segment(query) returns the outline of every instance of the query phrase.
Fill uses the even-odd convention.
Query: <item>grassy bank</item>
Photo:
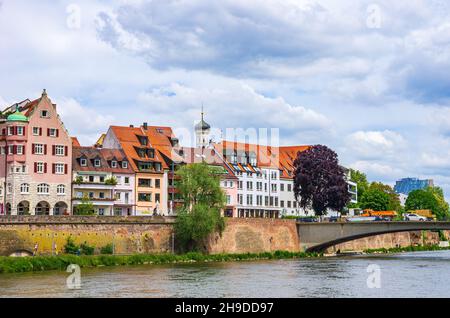
[[[412,246],[402,247],[390,248],[368,249],[363,251],[364,253],[369,254],[383,254],[400,253],[408,252],[429,251],[435,251],[446,250],[450,250],[450,247],[440,247],[437,245],[425,245],[421,246]]]
[[[167,254],[152,254],[120,255],[106,255],[84,256],[67,255],[53,256],[19,257],[0,257],[0,273],[14,273],[53,270],[65,270],[69,264],[76,264],[83,268],[89,268],[105,266],[112,266],[135,265],[158,264],[188,263],[199,262],[215,262],[232,261],[288,259],[298,258],[315,257],[321,256],[321,254],[311,253],[278,251],[273,253],[224,254],[208,255],[197,253],[189,253],[181,255]]]

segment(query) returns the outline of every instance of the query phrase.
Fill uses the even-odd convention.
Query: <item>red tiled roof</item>
[[[78,138],[77,140],[77,137],[71,137],[72,142],[72,146],[75,147],[81,147],[81,143],[80,145]]]
[[[215,149],[206,149],[190,147],[182,147],[181,149],[183,153],[183,162],[187,164],[198,163],[204,162],[210,165],[223,167],[226,170],[227,174],[225,177],[229,179],[237,179],[234,173],[226,163],[219,155]]]
[[[279,165],[281,172],[281,178],[293,178],[294,168],[294,162],[299,152],[302,152],[310,148],[310,146],[289,146],[283,147],[279,147]]]
[[[125,153],[129,159],[132,167],[136,171],[140,171],[136,165],[135,160],[149,162],[157,162],[161,163],[162,169],[169,169],[169,165],[168,161],[172,160],[172,146],[170,138],[174,138],[174,137],[171,127],[155,126],[148,126],[146,130],[142,127],[134,127],[110,126],[121,145]],[[147,137],[149,142],[147,147],[155,148],[155,159],[140,158],[135,148],[145,148],[139,141],[138,136],[143,136]]]
[[[128,161],[125,154],[122,150],[118,149],[102,149],[91,147],[73,147],[73,156],[72,154],[73,169],[76,171],[93,171],[104,172],[123,173],[127,173],[131,174],[134,172],[132,168],[128,164],[128,168],[122,168],[121,163],[123,160]],[[80,166],[80,158],[83,157],[87,159],[87,166]],[[94,159],[99,158],[101,161],[101,167],[94,167]],[[118,165],[115,169],[111,166],[111,162],[113,159],[118,161]]]

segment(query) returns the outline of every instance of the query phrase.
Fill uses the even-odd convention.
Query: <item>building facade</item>
[[[173,170],[174,155],[172,149],[178,145],[178,141],[173,134],[170,127],[149,126],[145,123],[139,127],[130,126],[130,127],[111,126],[103,139],[102,144],[102,148],[120,149],[124,152],[135,174],[135,189],[136,215],[169,215],[169,172]]]
[[[77,206],[88,203],[93,205],[93,214],[110,216],[114,215],[125,216],[135,214],[135,175],[124,153],[119,149],[100,149],[92,147],[73,147],[73,196],[72,201],[74,214],[77,214]]]
[[[51,102],[45,90],[41,97],[33,101],[28,100],[12,105],[3,111],[0,123],[0,167],[1,191],[0,213],[15,215],[59,215],[70,214],[71,201],[72,141],[57,112],[57,106]]]
[[[429,187],[433,187],[434,183],[432,179],[426,179],[422,180],[417,178],[403,178],[403,179],[396,181],[396,183],[394,187],[395,192],[399,194],[403,194],[408,195],[411,191],[423,189]]]

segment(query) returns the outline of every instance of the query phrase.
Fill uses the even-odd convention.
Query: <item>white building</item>
[[[224,141],[215,145],[222,154],[224,159],[231,168],[238,179],[237,196],[236,205],[237,217],[249,217],[276,218],[280,217],[281,210],[280,205],[280,171],[278,168],[278,164],[272,157],[272,148],[265,146],[234,142]]]

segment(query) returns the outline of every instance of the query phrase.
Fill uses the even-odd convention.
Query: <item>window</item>
[[[23,155],[24,153],[24,146],[22,145],[18,145],[16,149],[16,154],[19,155]]]
[[[100,159],[95,159],[94,162],[94,166],[96,167],[100,167],[101,166],[101,162]]]
[[[115,194],[115,198],[116,200],[120,200],[121,198],[121,192],[116,192]]]
[[[40,113],[40,117],[43,118],[49,118],[49,112],[46,110],[42,110]]]
[[[9,145],[8,148],[8,154],[10,155],[14,154],[14,146],[13,145]]]
[[[45,163],[41,162],[37,162],[39,163],[35,163],[36,167],[36,173],[45,173]]]
[[[155,179],[155,188],[159,189],[160,187],[160,179]]]
[[[238,189],[241,190],[243,189],[243,181],[238,181]]]
[[[105,193],[103,192],[99,192],[99,197],[100,199],[104,199],[105,197]]]
[[[53,137],[58,137],[58,130],[54,128],[49,128],[48,131],[48,136]]]
[[[60,195],[64,195],[65,193],[65,185],[61,184],[57,186],[57,194]]]
[[[226,199],[227,205],[230,205],[231,203],[231,196],[230,195],[226,195]]]
[[[280,184],[280,191],[284,191],[284,184],[282,184],[284,183]]]
[[[39,184],[37,188],[37,193],[40,194],[49,194],[49,185],[47,184]]]
[[[99,180],[101,183],[105,182],[105,176],[101,176],[100,175]]]
[[[253,182],[249,181],[247,183],[247,189],[249,190],[253,190]]]
[[[80,165],[85,167],[86,165],[87,167],[87,159],[85,158],[81,158],[80,161]]]
[[[138,196],[138,201],[143,202],[151,202],[151,193],[139,193]]]
[[[38,136],[41,135],[41,128],[37,127],[33,127],[32,130],[32,132],[34,136]]]
[[[1,148],[0,146],[0,153],[1,155],[5,155],[6,151],[6,149],[3,145]]]
[[[127,161],[123,161],[122,163],[122,167],[123,169],[127,169],[128,167],[128,162]]]
[[[20,190],[21,194],[28,194],[29,192],[29,184],[27,183],[23,183],[22,185],[21,183]]]
[[[292,186],[293,185],[289,184],[287,186],[287,191],[290,192],[292,191]]]
[[[34,149],[33,153],[39,155],[43,155],[45,152],[45,146],[42,144],[33,144],[33,151]]]
[[[89,182],[92,182],[90,183],[94,182],[94,176],[89,176]]]
[[[125,184],[128,185],[130,184],[130,178],[129,177],[125,177],[124,180],[125,180]]]
[[[282,199],[280,202],[280,207],[283,208],[284,208],[284,202]]]
[[[113,160],[112,162],[111,160],[111,167],[113,168],[117,168],[117,161]]]
[[[10,126],[8,128],[8,134],[9,136],[14,135],[14,127]]]
[[[8,183],[7,188],[7,193],[10,194],[13,192],[13,187],[11,183]]]
[[[238,194],[238,204],[242,205],[243,203],[243,195],[242,194]]]
[[[65,146],[61,145],[57,145],[55,146],[54,147],[54,154],[57,156],[64,156],[66,155],[65,150]]]
[[[65,164],[60,163],[56,163],[55,165],[54,163],[54,173],[57,174],[64,174],[65,172]]]
[[[253,196],[251,195],[247,195],[247,205],[253,205]]]
[[[138,186],[141,187],[152,187],[152,179],[141,179],[141,177],[138,181]]]
[[[22,136],[24,135],[24,127],[22,126],[18,126],[17,129],[17,135]]]
[[[104,216],[105,214],[105,209],[103,208],[99,208],[98,211],[98,213],[100,216]]]
[[[122,214],[122,208],[120,207],[115,207],[114,210],[114,215],[117,216],[121,216]]]
[[[155,195],[155,202],[160,202],[160,195],[161,194],[157,193]]]

